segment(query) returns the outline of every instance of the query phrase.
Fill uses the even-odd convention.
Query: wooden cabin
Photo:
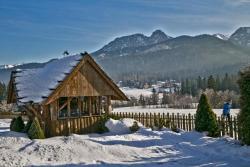
[[[99,66],[89,54],[85,52],[85,53],[69,56],[49,62],[43,68],[22,70],[17,70],[12,72],[8,89],[8,103],[16,103],[24,109],[27,114],[31,119],[36,116],[39,120],[46,136],[48,137],[60,135],[67,135],[71,133],[76,133],[80,134],[85,133],[95,132],[99,120],[102,114],[111,112],[111,100],[116,100],[127,101],[128,99],[118,87]]]

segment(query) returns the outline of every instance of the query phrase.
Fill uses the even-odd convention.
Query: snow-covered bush
[[[196,112],[195,123],[195,130],[199,132],[202,132],[206,131],[208,132],[208,136],[214,137],[218,137],[219,133],[219,129],[215,114],[212,110],[207,98],[205,94],[202,94],[200,98],[198,107]]]
[[[239,73],[240,77],[238,82],[240,90],[240,108],[239,118],[238,123],[239,121],[239,131],[241,139],[241,141],[245,144],[250,145],[250,105],[250,79],[249,81],[250,75],[250,67],[247,68]]]
[[[130,128],[130,131],[134,133],[135,132],[139,130],[140,128],[137,122],[135,120],[133,124]]]
[[[97,123],[97,133],[104,133],[109,131],[109,130],[105,125],[106,122],[111,118],[115,120],[119,120],[120,118],[116,116],[104,114],[105,115],[102,115],[100,119]]]
[[[116,134],[126,134],[131,133],[130,127],[132,127],[135,121],[134,119],[128,118],[124,118],[119,120],[109,119],[105,124],[105,126],[108,128],[109,132]],[[144,126],[141,123],[137,122],[138,126],[140,127]]]
[[[28,131],[28,135],[30,139],[43,139],[45,138],[43,130],[42,130],[39,122],[37,118],[35,117],[33,120],[31,125]]]
[[[13,122],[11,126],[11,130],[14,131],[19,132],[23,132],[24,127],[25,125],[23,120],[21,116],[19,116],[14,120],[15,119],[12,120]]]

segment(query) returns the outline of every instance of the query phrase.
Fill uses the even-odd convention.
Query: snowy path
[[[43,140],[29,140],[24,134],[6,131],[0,133],[0,166],[48,166],[53,164],[55,166],[103,166],[147,166],[162,166],[175,167],[198,166],[232,166],[247,167],[250,163],[250,147],[245,146],[241,146],[235,141],[230,138],[221,138],[215,139],[203,136],[203,134],[195,132],[186,132],[176,133],[166,129],[162,131],[152,131],[149,129],[142,129],[138,132],[133,134],[127,134],[115,135],[108,133],[104,135],[90,134],[92,135],[74,135],[67,137],[56,137]]]

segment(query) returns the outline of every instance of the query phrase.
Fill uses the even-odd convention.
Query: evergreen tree
[[[13,127],[14,123],[16,120],[16,118],[13,118],[11,121],[10,126],[10,130],[13,131],[14,131]]]
[[[13,123],[13,125],[11,125],[11,130],[14,131],[19,132],[23,132],[24,127],[25,125],[23,120],[21,116],[18,116]]]
[[[43,139],[45,138],[43,130],[42,130],[39,122],[37,118],[35,117],[33,120],[31,125],[28,131],[28,135],[30,139]]]
[[[198,107],[196,112],[195,125],[195,130],[199,132],[202,132],[207,131],[209,136],[213,137],[217,137],[219,135],[219,131],[218,124],[216,118],[216,116],[212,110],[209,103],[208,104],[208,100],[205,94],[203,93],[200,98]]]
[[[217,75],[215,81],[215,90],[217,91],[221,89],[221,83],[219,75]]]
[[[199,89],[203,89],[202,86],[202,79],[200,75],[197,80],[197,88]]]
[[[216,87],[216,83],[214,77],[211,75],[210,75],[207,81],[207,88],[212,89],[214,89],[215,91]]]
[[[204,78],[202,80],[202,90],[205,90],[207,87],[207,80],[208,79]]]
[[[157,93],[155,88],[153,88],[152,93],[153,93],[151,97],[152,103],[152,105],[157,105],[158,103],[159,98],[158,93]]]
[[[230,83],[230,79],[228,73],[226,73],[222,81],[222,89],[223,91],[229,89],[230,85],[229,87]]]
[[[141,94],[139,98],[139,104],[144,107],[146,106],[146,102],[144,96]]]
[[[164,90],[162,100],[162,105],[164,105],[168,104],[168,97],[166,92]]]
[[[238,119],[239,125],[239,132],[241,137],[241,141],[245,144],[250,145],[250,66],[239,73],[240,77],[238,81],[239,86],[240,90],[240,106],[239,121]]]

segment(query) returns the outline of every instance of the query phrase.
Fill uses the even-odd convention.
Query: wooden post
[[[88,106],[89,112],[89,116],[92,116],[92,106],[93,108],[92,103],[92,97],[90,95],[88,98]]]
[[[188,117],[188,123],[189,129],[187,130],[191,131],[192,130],[191,125],[191,114],[189,112]]]
[[[67,97],[67,113],[68,117],[67,115],[67,120],[68,128],[67,126],[68,130],[68,135],[70,135],[71,131],[71,126],[70,119],[69,118],[71,113],[69,112],[71,112],[70,109],[70,99],[71,98]]]
[[[111,100],[111,96],[107,96],[107,102],[105,103],[107,103],[106,107],[106,111],[104,111],[108,114],[110,114],[111,110],[112,112]]]
[[[99,115],[102,115],[101,107],[101,103],[102,97],[100,95],[98,98],[98,105]]]

